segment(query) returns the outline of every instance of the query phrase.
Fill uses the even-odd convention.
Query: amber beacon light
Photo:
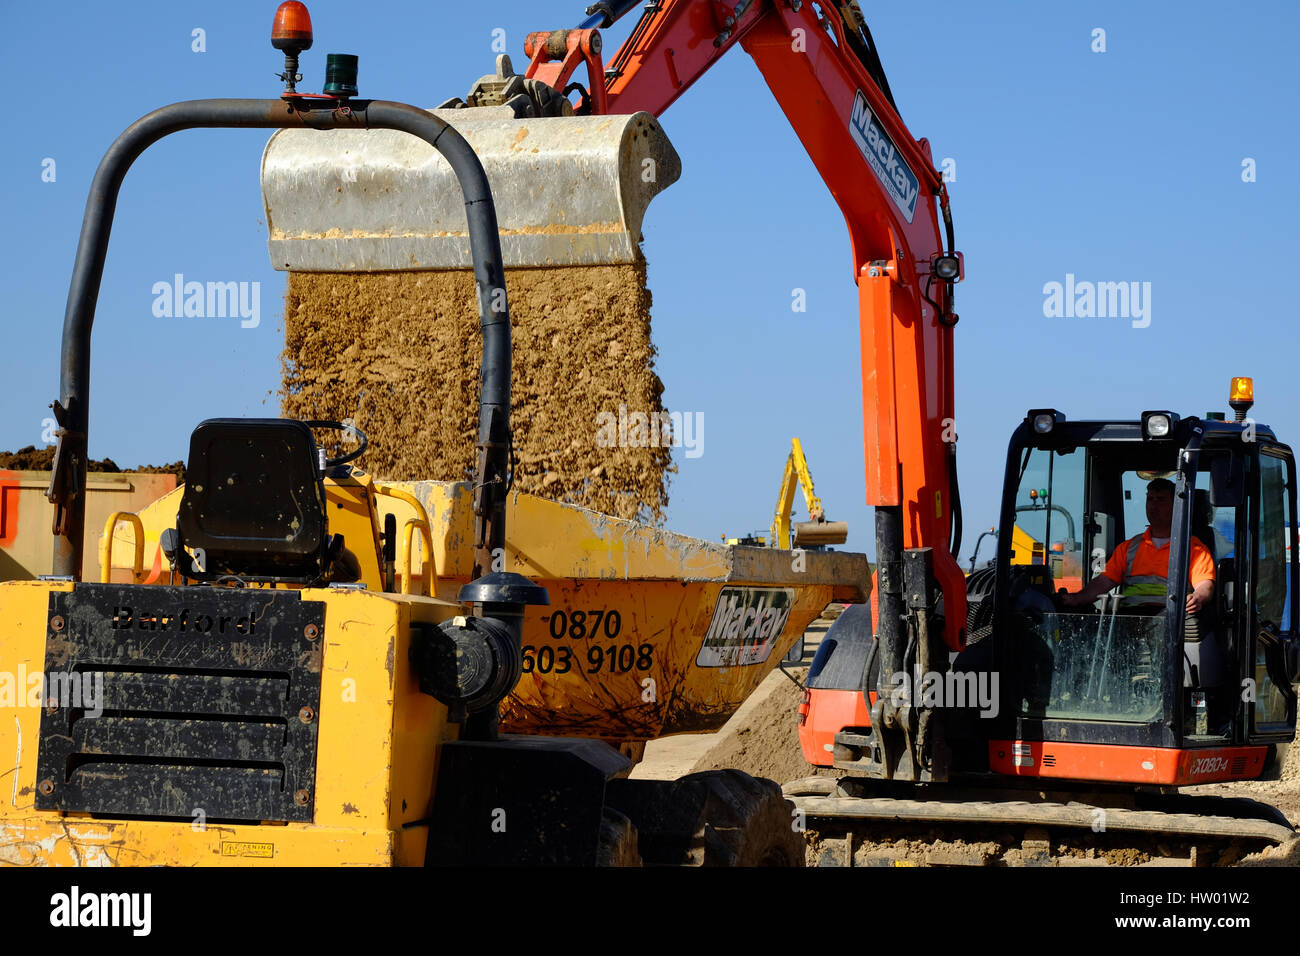
[[[285,53],[285,71],[279,76],[286,84],[285,93],[293,93],[297,90],[295,84],[303,78],[298,72],[298,57],[300,53],[311,48],[313,39],[310,15],[305,5],[297,0],[287,0],[277,8],[273,23],[271,41],[273,47]]]
[[[1246,414],[1253,405],[1253,379],[1249,377],[1235,377],[1231,379],[1230,388],[1229,404],[1233,408],[1235,415],[1235,420],[1239,422],[1244,420]]]

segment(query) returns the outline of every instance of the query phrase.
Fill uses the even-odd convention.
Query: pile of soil
[[[27,471],[51,471],[55,450],[54,444],[45,447],[26,446],[15,452],[0,452],[0,470]],[[89,472],[112,473],[140,473],[159,474],[172,473],[177,475],[179,481],[183,481],[184,463],[180,461],[164,465],[148,465],[127,469],[120,468],[111,458],[99,460],[89,460],[88,465]]]
[[[760,700],[742,723],[734,728],[726,727],[719,735],[719,741],[693,766],[693,772],[729,768],[739,769],[753,776],[768,778],[780,784],[823,773],[839,775],[828,768],[815,768],[803,759],[798,736],[797,714],[802,698],[802,690],[797,684],[778,675],[781,684]],[[789,668],[789,674],[802,682],[807,675],[807,668]]]
[[[287,418],[353,420],[371,443],[357,464],[384,480],[462,480],[473,477],[481,340],[472,272],[448,272],[340,273],[291,273],[286,298],[282,409]],[[512,410],[515,489],[622,517],[659,523],[667,504],[667,475],[671,470],[671,448],[663,436],[647,447],[634,447],[646,434],[599,427],[624,413],[662,413],[662,383],[655,373],[645,261],[630,265],[553,269],[509,269],[506,282],[513,343]]]

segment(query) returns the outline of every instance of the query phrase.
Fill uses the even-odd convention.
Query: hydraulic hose
[[[639,4],[642,0],[607,0],[607,2],[594,3],[586,9],[587,18],[579,24],[578,29],[605,29],[624,16]]]
[[[960,563],[959,554],[961,545],[963,528],[960,493],[955,451],[955,446],[950,446],[948,457],[952,523],[950,539],[950,551],[954,558]]]

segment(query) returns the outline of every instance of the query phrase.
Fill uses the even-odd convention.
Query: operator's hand
[[[1192,591],[1188,594],[1185,605],[1187,614],[1199,613],[1208,604],[1213,592],[1213,581],[1203,581],[1196,585]]]
[[[1081,593],[1069,593],[1062,590],[1059,595],[1061,604],[1066,607],[1077,607],[1087,603],[1087,598]]]

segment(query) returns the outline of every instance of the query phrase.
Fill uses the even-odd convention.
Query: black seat
[[[294,419],[207,419],[192,434],[183,496],[176,520],[181,546],[204,551],[203,569],[193,569],[192,576],[203,580],[225,575],[312,583],[323,578],[330,559],[324,488],[316,443],[308,426]]]

